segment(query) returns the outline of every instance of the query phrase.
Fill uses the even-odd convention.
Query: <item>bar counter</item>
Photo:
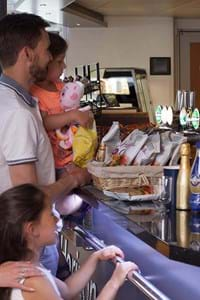
[[[115,200],[106,198],[103,193],[97,190],[93,186],[89,186],[75,191],[75,197],[81,197],[87,205],[84,211],[80,214],[66,218],[65,224],[61,241],[62,249],[66,256],[72,271],[77,268],[82,261],[91,254],[95,247],[88,241],[87,237],[81,236],[73,229],[75,224],[79,224],[90,233],[104,244],[109,245],[113,244],[120,247],[125,252],[125,260],[134,261],[140,268],[142,276],[167,297],[149,297],[143,294],[143,292],[129,282],[125,282],[119,291],[116,298],[118,300],[141,299],[170,299],[179,300],[190,299],[195,300],[200,299],[200,287],[199,283],[200,273],[200,258],[199,243],[200,217],[186,212],[178,211],[171,214],[159,215],[156,212],[148,215],[129,215],[119,212],[113,204]],[[100,264],[89,285],[84,292],[82,299],[95,299],[98,292],[103,286],[112,273],[114,266],[107,262]]]

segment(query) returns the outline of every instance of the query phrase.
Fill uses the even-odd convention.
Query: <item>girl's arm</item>
[[[64,126],[69,125],[72,123],[77,123],[84,127],[90,127],[94,120],[93,115],[91,111],[87,111],[71,110],[72,111],[65,112],[58,114],[56,114],[48,115],[47,112],[41,111],[41,113],[43,120],[44,125],[47,131],[48,131],[60,128]]]
[[[117,256],[123,257],[124,256],[122,251],[118,248],[114,246],[109,246],[101,250],[94,252],[88,259],[81,267],[77,272],[73,273],[70,277],[66,279],[65,283],[67,284],[69,290],[70,296],[69,294],[70,298],[68,299],[72,299],[81,292],[81,291],[86,285],[90,279],[96,268],[99,261],[114,259]],[[103,298],[106,299],[108,298]]]
[[[111,278],[110,279],[106,284],[102,290],[97,298],[97,300],[113,300],[115,297],[119,288],[123,284],[125,279],[129,272],[131,272],[135,270],[138,270],[138,268],[134,263],[130,262],[124,262],[122,263],[117,263],[116,267]]]

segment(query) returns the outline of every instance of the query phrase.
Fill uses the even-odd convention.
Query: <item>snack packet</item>
[[[107,166],[112,160],[112,154],[118,147],[120,143],[120,130],[119,123],[118,121],[114,121],[111,127],[105,136],[103,137],[100,145],[104,145],[105,147],[105,155],[104,162]]]
[[[156,154],[160,153],[160,136],[158,132],[149,136],[148,137],[147,141],[140,151],[138,153],[134,161],[133,165],[147,165],[152,163],[155,158]]]
[[[148,139],[148,135],[141,131],[137,129],[133,131],[123,140],[123,142],[119,145],[118,149],[118,153],[121,157],[120,164],[125,165],[130,165],[135,158],[139,151],[143,146],[147,140]]]
[[[171,137],[173,144],[173,150],[169,164],[170,165],[177,165],[178,163],[178,161],[180,157],[180,150],[179,152],[181,144],[185,143],[187,142],[187,138],[180,133],[174,134],[176,133],[171,133]]]
[[[175,133],[168,131],[167,131],[160,134],[161,138],[161,152],[158,154],[157,154],[154,162],[153,165],[158,165],[162,166],[166,165],[169,161],[170,160],[170,165],[175,164],[177,164],[179,157],[179,151],[178,151],[180,146],[186,139],[183,135],[182,133]]]
[[[161,149],[160,153],[156,155],[155,162],[154,160],[153,165],[157,165],[161,166],[166,165],[166,164],[169,160],[172,152],[172,146],[173,146],[170,139],[169,135],[169,131],[165,131],[160,134],[161,144]]]

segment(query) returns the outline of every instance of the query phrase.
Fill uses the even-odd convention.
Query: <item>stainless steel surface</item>
[[[139,273],[141,272],[134,271],[134,272],[126,278],[133,284],[139,288],[149,299],[154,300],[170,300],[168,297],[159,290],[152,284]],[[80,226],[75,226],[73,230],[77,233],[85,240],[95,249],[98,250],[98,249],[102,249],[106,246],[104,242],[100,240],[92,234]],[[122,261],[124,260],[119,257],[118,256],[117,261],[118,262],[124,262]]]

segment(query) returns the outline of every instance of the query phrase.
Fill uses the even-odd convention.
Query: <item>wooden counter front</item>
[[[121,125],[138,124],[149,124],[149,118],[148,113],[144,112],[137,112],[133,109],[104,109],[106,110],[102,110],[102,114],[96,117],[96,121],[97,125],[104,126],[111,126],[113,121],[119,121]]]

